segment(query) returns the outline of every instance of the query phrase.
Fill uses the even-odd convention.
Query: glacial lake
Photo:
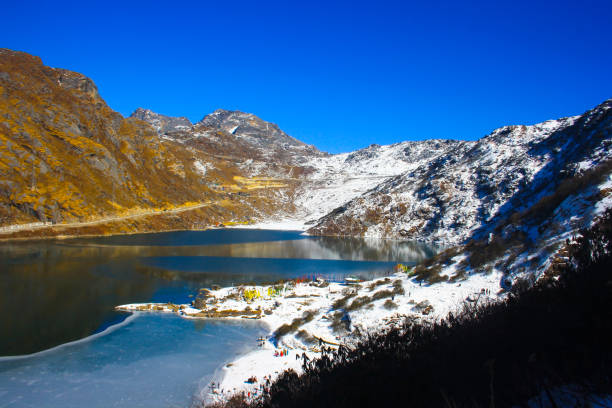
[[[120,304],[143,302],[162,302],[185,303],[192,301],[199,288],[215,285],[227,286],[245,283],[266,283],[288,278],[319,277],[339,281],[349,274],[368,279],[388,274],[397,262],[412,264],[436,254],[436,248],[419,243],[409,242],[303,236],[300,232],[235,229],[222,229],[61,240],[0,243],[0,402],[0,407],[188,407],[220,367],[234,356],[255,348],[256,338],[267,333],[267,327],[255,321],[186,320],[177,316],[142,313],[132,314],[115,312],[114,307]]]

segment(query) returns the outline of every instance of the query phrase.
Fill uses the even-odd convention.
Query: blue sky
[[[251,112],[278,125],[294,137],[330,152],[350,151],[374,143],[382,144],[432,138],[478,139],[497,127],[509,124],[530,124],[553,118],[579,114],[612,96],[612,1],[551,2],[523,1],[443,2],[269,2],[261,1],[131,2],[119,1],[41,2],[23,1],[3,4],[3,22],[0,26],[0,46],[39,55],[47,65],[79,71],[93,79],[109,106],[127,116],[139,106],[172,116],[186,116],[194,122],[218,108]]]

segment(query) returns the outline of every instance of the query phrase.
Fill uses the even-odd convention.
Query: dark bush
[[[302,317],[296,318],[289,324],[284,324],[277,329],[274,333],[275,338],[279,339],[285,335],[296,331],[300,327],[304,324],[309,322],[313,320],[316,312],[310,310],[303,313]]]
[[[333,318],[331,325],[330,325],[334,333],[339,333],[339,334],[347,332],[350,330],[350,323],[351,323],[349,315],[344,310],[339,310],[334,313]]]
[[[423,264],[420,264],[415,267],[413,271],[413,274],[416,280],[421,281],[428,283],[435,283],[446,280],[446,278],[440,275],[442,268],[442,264],[438,263],[431,266],[427,266]]]
[[[345,308],[345,311],[348,312],[360,309],[360,308],[369,303],[372,302],[372,298],[371,298],[367,296],[362,296],[356,298],[352,301],[350,305]]]
[[[388,278],[383,278],[385,279],[374,281],[368,285],[368,288],[371,292],[379,286],[387,284],[391,282],[392,281]]]
[[[390,290],[380,290],[373,294],[371,299],[374,301],[386,298],[389,298],[393,296],[394,294],[395,293]]]
[[[384,304],[383,307],[388,310],[391,310],[397,308],[397,304],[392,301],[391,299],[387,299]]]
[[[400,279],[393,281],[393,294],[396,295],[398,294],[403,295],[405,292],[403,286],[402,280],[398,280]]]
[[[338,299],[332,303],[332,308],[335,309],[341,309],[345,307],[348,301],[349,300],[357,295],[357,291],[351,291],[345,295],[341,298]]]
[[[304,330],[300,330],[296,335],[296,337],[302,341],[304,343],[308,345],[312,345],[316,343],[317,342],[316,338],[306,331]]]
[[[224,403],[216,403],[208,405],[207,404],[207,408],[246,408],[251,407],[247,401],[247,396],[243,393],[237,393],[232,396]]]

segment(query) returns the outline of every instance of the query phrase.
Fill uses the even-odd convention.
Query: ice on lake
[[[216,370],[233,357],[253,348],[256,338],[266,333],[265,327],[260,323],[249,321],[190,320],[171,315],[143,313],[127,319],[120,325],[107,329],[104,333],[25,358],[4,358],[0,360],[0,407],[149,407],[188,407],[200,388],[207,384]]]

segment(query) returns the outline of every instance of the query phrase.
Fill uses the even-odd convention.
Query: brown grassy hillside
[[[40,221],[60,222],[82,220],[113,214],[120,214],[134,209],[165,208],[204,200],[209,194],[202,177],[194,172],[191,156],[179,147],[161,142],[156,133],[148,124],[134,119],[126,119],[108,107],[98,94],[96,86],[90,79],[78,73],[44,66],[39,58],[24,53],[0,49],[0,225]]]

